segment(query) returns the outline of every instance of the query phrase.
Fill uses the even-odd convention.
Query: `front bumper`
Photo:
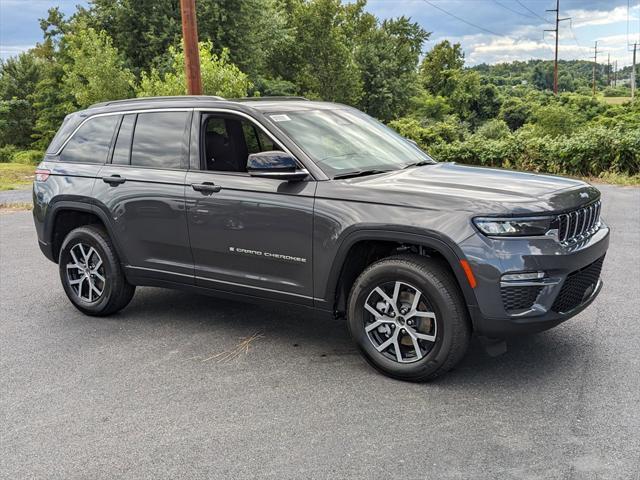
[[[474,291],[478,305],[470,309],[476,333],[490,337],[503,337],[508,335],[539,332],[551,328],[581,312],[597,297],[603,286],[599,268],[608,248],[610,229],[602,222],[600,227],[590,238],[571,246],[563,246],[549,238],[525,238],[493,239],[477,234],[464,241],[461,247],[472,268],[478,284]],[[545,277],[539,280],[523,282],[506,282],[501,278],[505,273],[544,272]],[[519,292],[526,292],[531,297],[523,299]],[[577,282],[579,288],[570,289]],[[510,294],[516,292],[515,298]]]

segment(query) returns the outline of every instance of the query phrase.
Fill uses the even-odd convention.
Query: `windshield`
[[[418,162],[435,163],[432,159],[417,147],[391,129],[358,110],[346,109],[302,111],[268,115],[329,177],[340,176],[353,172],[396,170]]]

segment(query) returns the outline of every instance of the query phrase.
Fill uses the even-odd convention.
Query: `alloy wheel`
[[[102,259],[94,247],[89,246],[82,243],[76,243],[69,251],[72,261],[66,265],[67,276],[67,280],[72,290],[78,297],[84,301],[92,303],[100,299],[105,289],[106,283],[105,271]]]
[[[437,327],[436,316],[426,297],[419,289],[405,282],[396,281],[384,283],[375,287],[368,295],[364,305],[365,313],[365,319],[364,326],[367,336],[377,351],[389,359],[402,363],[410,363],[420,360],[432,350],[437,338]]]

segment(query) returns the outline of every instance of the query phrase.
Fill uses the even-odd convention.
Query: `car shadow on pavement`
[[[258,333],[262,336],[261,342],[270,342],[270,347],[288,350],[297,347],[299,356],[312,355],[324,360],[343,356],[344,368],[353,368],[360,375],[363,368],[368,368],[351,341],[345,322],[316,314],[312,310],[288,305],[242,303],[210,296],[170,290],[145,288],[139,290],[130,306],[112,318],[117,321],[135,322],[138,326],[159,325],[188,330],[192,333],[213,334],[222,330],[230,338],[247,338]],[[540,382],[545,382],[556,373],[563,377],[578,368],[590,346],[584,343],[575,344],[576,336],[563,335],[561,328],[533,335],[514,337],[507,340],[508,349],[506,353],[497,357],[492,357],[487,354],[477,338],[473,337],[468,351],[461,363],[452,371],[430,383],[444,388],[463,384],[526,385],[530,386]]]

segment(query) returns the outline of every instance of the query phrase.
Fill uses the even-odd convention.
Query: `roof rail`
[[[264,97],[243,97],[231,100],[242,101],[260,101],[281,100],[279,101],[286,100],[290,100],[294,101],[297,100],[309,101],[309,99],[305,97],[301,96],[266,96]]]
[[[101,107],[125,103],[150,102],[156,101],[179,100],[214,100],[218,101],[225,100],[224,98],[219,96],[197,95],[183,95],[181,96],[167,96],[145,97],[140,97],[102,102],[91,105],[87,108]]]

